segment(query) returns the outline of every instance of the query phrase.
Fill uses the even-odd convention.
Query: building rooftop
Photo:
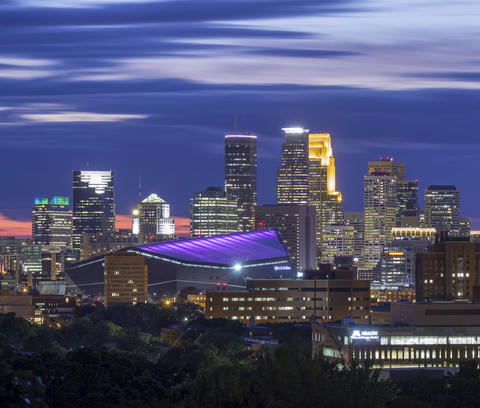
[[[273,230],[263,230],[259,231],[250,232],[204,238],[196,238],[178,241],[159,242],[147,245],[138,246],[137,249],[169,258],[192,263],[210,263],[226,265],[249,263],[269,259],[289,257],[288,253],[278,232]]]
[[[154,193],[151,194],[143,200],[142,199],[142,203],[166,203],[165,201],[156,194]]]

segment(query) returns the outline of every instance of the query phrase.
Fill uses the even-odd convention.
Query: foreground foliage
[[[340,367],[321,359],[313,359],[307,346],[310,335],[305,326],[283,325],[270,328],[281,341],[280,348],[263,349],[256,353],[249,351],[242,340],[246,330],[237,322],[222,320],[204,320],[192,306],[167,309],[153,305],[142,305],[108,310],[98,306],[78,308],[74,320],[50,328],[31,324],[10,314],[0,316],[0,399],[4,407],[138,407],[187,407],[191,408],[242,407],[250,408],[319,407],[365,408],[402,407],[475,407],[480,399],[480,373],[477,362],[464,363],[456,375],[434,380],[423,380],[402,384],[379,379],[379,371],[364,366]],[[187,315],[188,324],[181,324]]]

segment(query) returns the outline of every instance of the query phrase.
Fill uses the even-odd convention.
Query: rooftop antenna
[[[141,200],[141,175],[139,175],[138,193],[139,197],[139,203]]]
[[[237,130],[237,116],[235,112],[234,114],[234,129],[236,133]]]
[[[86,165],[88,171],[89,166],[89,162],[87,160]]]

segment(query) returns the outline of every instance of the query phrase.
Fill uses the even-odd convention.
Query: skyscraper
[[[395,225],[396,207],[396,184],[397,178],[394,176],[384,175],[384,173],[371,173],[371,175],[365,176],[364,181],[365,230],[365,237],[364,244],[363,259],[360,265],[358,274],[360,279],[373,279],[373,270],[376,266],[383,252],[383,248],[391,239],[392,229]]]
[[[427,227],[435,228],[439,232],[447,232],[452,235],[459,235],[460,211],[460,193],[455,186],[449,185],[431,185],[425,191],[425,223]]]
[[[230,200],[236,200],[238,207],[238,230],[241,232],[246,232],[254,229],[255,219],[255,208],[257,201],[257,137],[253,135],[225,135],[225,189],[227,196]]]
[[[353,256],[359,260],[362,258],[363,253],[364,241],[365,227],[364,212],[344,212],[344,224],[347,226],[353,226],[354,230],[354,245]]]
[[[113,171],[91,171],[75,170],[73,173],[73,232],[72,237],[73,245],[73,249],[79,250],[81,245],[81,240],[82,234],[111,233],[115,232],[115,209],[114,198],[113,175]]]
[[[402,219],[405,219],[405,217],[418,217],[418,180],[401,180],[397,179],[397,200],[396,223],[398,227],[402,226]]]
[[[265,205],[256,207],[256,229],[277,229],[280,233],[291,258],[295,262],[297,269],[302,270],[315,269],[317,265],[316,258],[316,231],[315,208],[304,205],[286,204],[279,204],[275,205]]]
[[[52,196],[54,197],[39,197],[35,198],[35,203],[32,212],[32,237],[34,244],[40,244],[44,246],[53,246],[61,249],[71,245],[72,231],[72,215],[69,211],[69,197]]]
[[[368,175],[377,174],[382,174],[391,176],[396,177],[397,180],[405,180],[405,164],[402,162],[393,161],[395,160],[391,157],[381,157],[379,161],[372,161],[368,163]]]
[[[237,213],[238,211],[237,202],[232,200],[228,199],[223,187],[208,187],[203,191],[196,191],[191,201],[190,208],[190,235],[193,237],[208,237],[216,235],[228,234],[233,233],[238,231],[238,218]]]
[[[350,257],[354,257],[354,239],[355,231],[353,226],[341,225],[327,225],[323,227],[322,242],[322,263],[334,263],[336,257],[341,256]]]
[[[283,128],[286,139],[282,144],[281,161],[281,165],[277,171],[277,204],[307,204],[309,200],[309,158],[308,135],[309,129],[299,128]]]
[[[175,223],[174,218],[170,216],[170,205],[156,194],[152,193],[147,197],[136,205],[132,212],[132,233],[136,235],[140,235],[144,237],[151,237],[155,240],[172,239],[174,238],[175,230]]]
[[[310,133],[308,137],[308,145],[309,167],[308,171],[309,189],[309,205],[315,207],[317,220],[316,230],[317,244],[317,252],[319,256],[322,251],[323,233],[323,228],[330,225],[337,225],[343,223],[343,206],[341,193],[336,191],[335,164],[331,142],[331,138],[329,133],[319,133],[321,134]]]
[[[391,176],[396,178],[397,199],[396,218],[396,226],[402,226],[402,219],[405,217],[418,217],[419,210],[418,207],[418,180],[406,180],[405,173],[405,164],[402,162],[396,162],[390,157],[383,157],[378,161],[372,161],[368,163],[368,176],[373,174]]]

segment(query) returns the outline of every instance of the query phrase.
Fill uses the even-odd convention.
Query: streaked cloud
[[[31,237],[32,229],[31,219],[28,220],[16,219],[11,218],[1,213],[0,214],[0,236],[13,236],[25,238],[27,237]]]
[[[133,119],[143,119],[148,117],[148,115],[124,114],[110,114],[86,112],[59,112],[55,113],[33,114],[22,114],[19,116],[32,122],[49,123],[58,123],[81,122],[118,122]]]

